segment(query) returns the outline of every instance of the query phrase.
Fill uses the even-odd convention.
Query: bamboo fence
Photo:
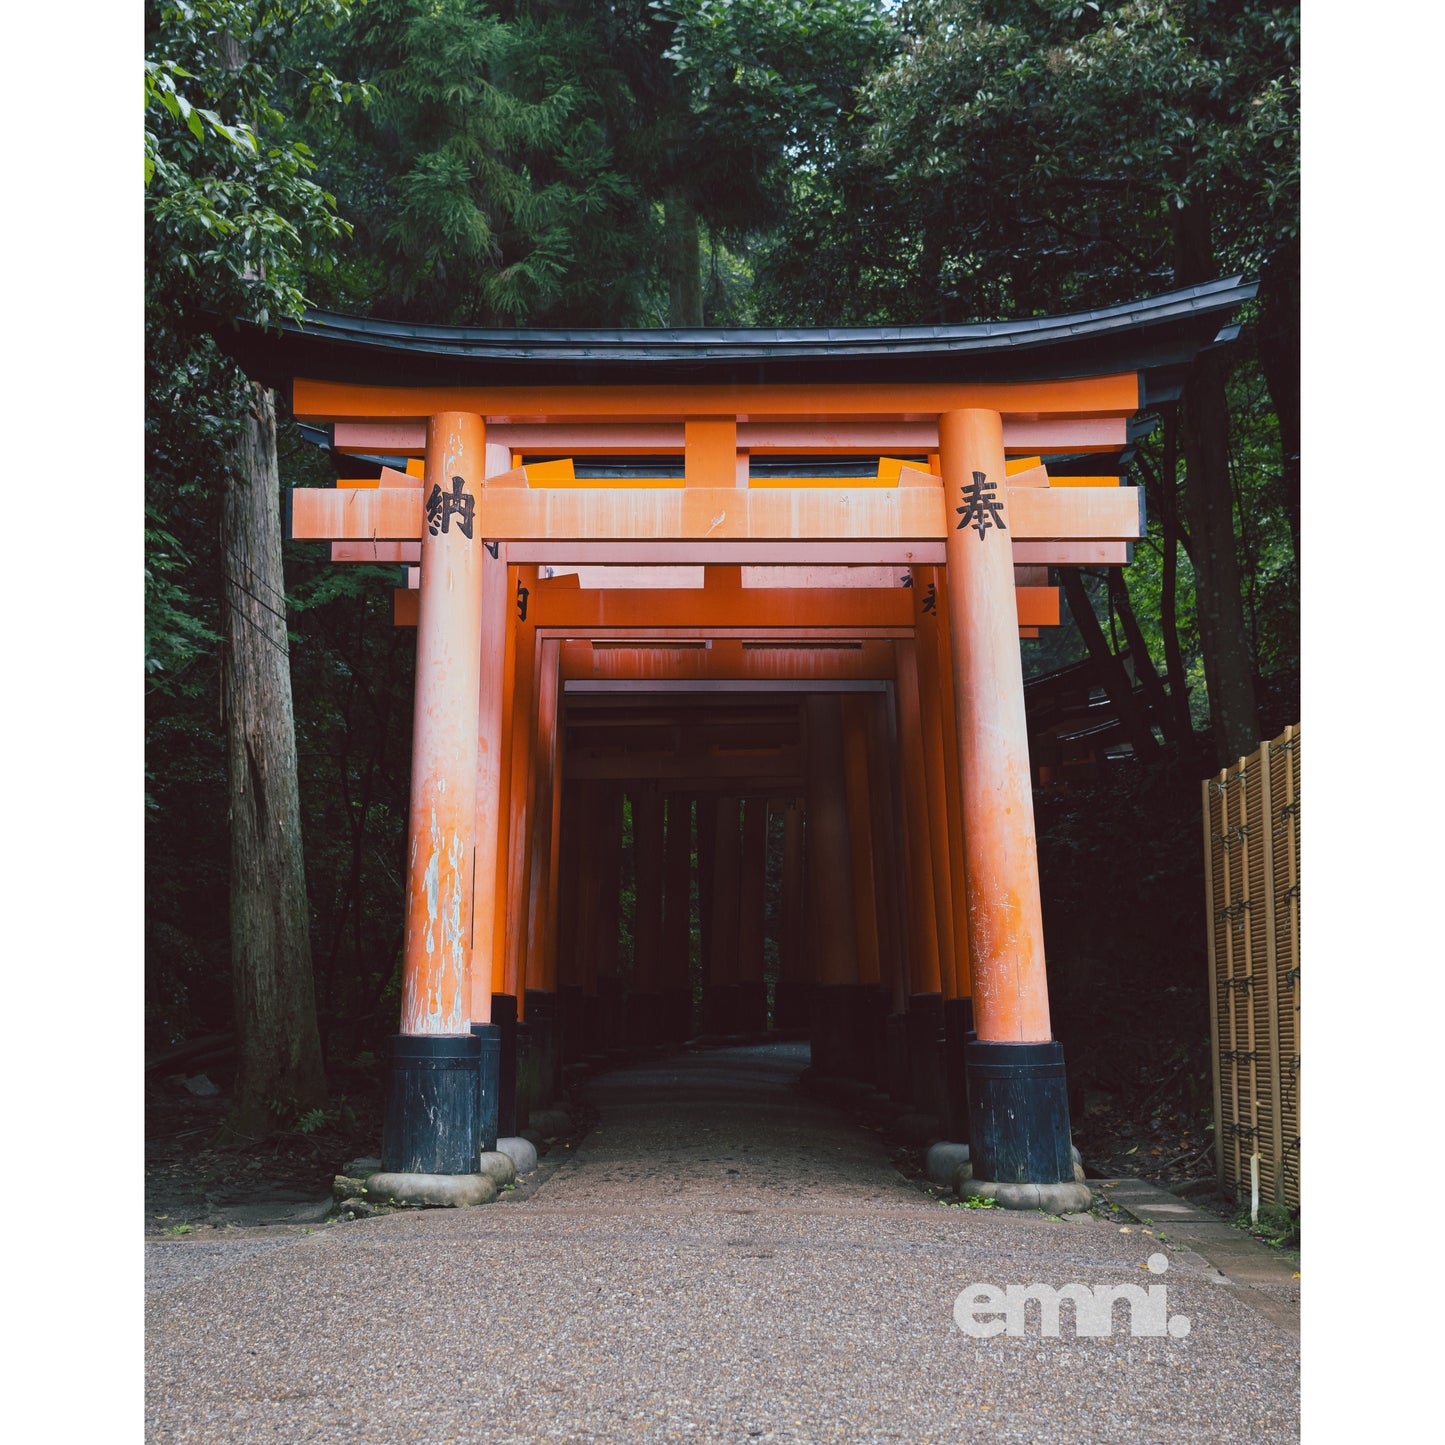
[[[1260,1202],[1299,1207],[1299,1087],[1300,1049],[1299,872],[1300,728],[1295,726],[1203,784],[1216,1165],[1221,1188],[1242,1200],[1250,1196],[1252,1156],[1257,1155]]]

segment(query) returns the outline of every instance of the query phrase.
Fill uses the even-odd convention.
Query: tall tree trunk
[[[1137,704],[1129,678],[1122,662],[1110,649],[1089,597],[1080,570],[1075,567],[1059,567],[1058,572],[1072,617],[1085,643],[1096,670],[1137,758],[1145,762],[1158,753],[1158,745],[1142,709]]]
[[[669,289],[669,326],[674,327],[701,327],[703,323],[699,224],[696,209],[680,191],[671,191],[664,198],[664,260]]]
[[[1300,243],[1298,237],[1284,243],[1266,262],[1261,273],[1260,310],[1257,338],[1262,369],[1278,422],[1281,447],[1281,491],[1297,564],[1300,547]]]
[[[1226,393],[1228,363],[1218,350],[1199,356],[1184,392],[1183,446],[1186,466],[1185,508],[1191,536],[1196,588],[1196,607],[1210,706],[1216,764],[1222,766],[1254,750],[1259,741],[1253,682],[1253,660],[1245,629],[1235,534],[1233,499],[1228,462],[1229,414]],[[1175,277],[1179,285],[1193,285],[1213,277],[1215,269],[1210,240],[1210,218],[1204,202],[1198,200],[1174,212]]]
[[[247,383],[248,405],[225,487],[221,527],[225,611],[223,689],[229,781],[231,946],[234,1012],[239,1061],[235,1099],[225,1127],[231,1134],[254,1138],[274,1127],[277,1106],[300,1112],[324,1104],[326,1091],[316,1014],[300,824],[297,768],[285,609],[274,399],[269,389]]]
[[[1189,702],[1189,690],[1178,626],[1177,582],[1179,549],[1184,540],[1178,514],[1177,471],[1179,424],[1178,410],[1174,409],[1165,417],[1160,492],[1163,535],[1163,557],[1161,573],[1161,623],[1170,701],[1174,711],[1183,767],[1191,769],[1196,765],[1196,745]]]

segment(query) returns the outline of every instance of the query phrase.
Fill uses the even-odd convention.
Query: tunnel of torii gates
[[[1060,622],[1050,566],[1123,566],[1144,529],[1142,493],[1119,478],[1140,412],[1177,399],[1195,355],[1232,339],[1231,314],[1255,287],[1235,277],[1107,310],[1002,324],[800,331],[499,331],[402,325],[315,312],[281,332],[243,331],[227,344],[253,377],[290,390],[295,418],[322,432],[342,480],[288,493],[289,537],[329,545],[334,563],[398,563],[394,622],[417,630],[403,987],[383,1141],[384,1168],[404,1174],[464,1174],[558,1090],[563,1067],[588,1056],[768,1027],[807,1032],[814,1076],[861,1080],[936,1122],[937,1136],[971,1143],[975,1188],[1009,1202],[1019,1185],[1074,1184],[1062,1048],[1051,1036],[1019,639]],[[635,895],[631,975],[618,970],[624,796],[631,801]],[[775,981],[765,980],[764,928],[770,825],[781,906]],[[702,1014],[696,1019],[690,962],[693,885],[700,903]]]

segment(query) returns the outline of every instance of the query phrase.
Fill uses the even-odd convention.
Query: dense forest
[[[292,898],[287,948],[310,977],[321,1071],[288,1100],[298,1108],[366,1087],[397,1014],[414,633],[391,626],[388,569],[331,568],[315,548],[277,544],[274,570],[253,536],[283,487],[332,480],[277,398],[248,383],[214,342],[238,319],[270,323],[312,306],[407,320],[499,326],[781,326],[963,322],[1088,309],[1242,272],[1261,282],[1235,343],[1200,357],[1183,395],[1139,436],[1129,480],[1146,488],[1150,535],[1125,571],[1060,577],[1077,623],[1024,646],[1026,676],[1105,648],[1157,700],[1132,752],[1092,787],[1038,797],[1040,856],[1058,1030],[1075,1069],[1108,1090],[1166,1076],[1191,1108],[1208,1096],[1198,781],[1298,719],[1299,437],[1299,8],[1256,0],[579,0],[198,0],[146,5],[145,171],[146,1021],[149,1051],[232,1030],[234,738],[245,675],[290,692],[300,855],[274,865]]]

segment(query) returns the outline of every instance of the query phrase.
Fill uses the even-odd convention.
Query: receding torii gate
[[[1174,398],[1197,351],[1229,338],[1228,315],[1254,292],[1237,278],[1106,311],[999,325],[790,332],[477,332],[316,315],[280,336],[246,332],[233,347],[254,375],[290,387],[297,419],[326,427],[335,454],[383,458],[380,478],[289,494],[289,535],[331,544],[333,559],[403,563],[395,617],[418,628],[403,999],[383,1153],[390,1172],[468,1174],[495,1140],[496,1100],[523,1072],[504,1060],[493,995],[541,1025],[555,1063],[557,989],[575,985],[575,959],[558,959],[559,874],[581,877],[575,903],[596,926],[599,874],[562,855],[564,700],[591,681],[653,695],[672,686],[797,689],[804,740],[785,767],[739,764],[726,808],[747,790],[800,813],[789,843],[790,907],[807,895],[808,964],[790,983],[815,982],[814,1065],[845,1069],[861,1034],[829,1000],[848,988],[971,1001],[950,1030],[954,1130],[969,1127],[976,1187],[1008,1201],[1038,1199],[1017,1185],[1070,1186],[1073,1179],[1062,1052],[1050,1029],[1018,636],[1059,620],[1048,565],[1123,564],[1143,530],[1142,495],[1117,476],[1137,412]],[[675,875],[679,844],[653,780],[639,796],[637,847],[652,887]],[[643,949],[649,994],[663,994],[669,920],[650,891]],[[732,899],[756,888],[756,821],[744,813],[741,861],[714,873]],[[598,852],[613,848],[615,784],[593,783]],[[825,701],[867,682],[887,688],[885,710]],[[674,782],[696,788],[708,781],[678,765]],[[635,764],[617,764],[616,779],[646,780]],[[716,946],[753,954],[752,936]],[[909,1020],[895,1039],[924,1039]],[[877,861],[902,836],[897,863]]]

